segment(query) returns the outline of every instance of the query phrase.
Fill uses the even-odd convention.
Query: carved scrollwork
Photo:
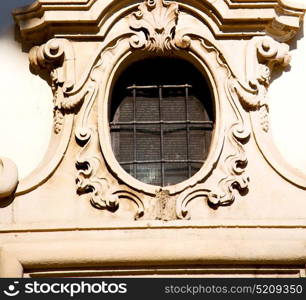
[[[127,199],[132,201],[136,204],[137,208],[135,215],[135,219],[138,219],[144,215],[144,205],[140,198],[135,194],[124,189],[117,188],[110,183],[107,175],[103,167],[102,159],[99,155],[98,135],[96,131],[91,132],[89,140],[80,154],[77,159],[76,166],[78,172],[76,180],[77,192],[80,194],[90,193],[90,202],[92,206],[98,209],[106,209],[114,213],[119,207],[119,199]]]
[[[77,158],[76,165],[77,172],[76,183],[78,194],[90,194],[90,204],[97,209],[106,209],[111,212],[115,212],[119,207],[120,199],[127,199],[135,203],[137,207],[135,215],[135,219],[142,217],[144,213],[144,205],[140,198],[134,193],[127,190],[110,182],[110,176],[104,164],[101,154],[100,146],[96,123],[91,125],[91,112],[98,94],[100,85],[103,78],[103,70],[105,70],[112,59],[112,51],[118,46],[117,42],[113,47],[109,47],[100,53],[96,62],[90,70],[86,84],[86,91],[83,105],[79,113],[77,123],[75,129],[75,136],[78,144],[83,148]]]
[[[187,206],[189,202],[197,198],[202,198],[206,200],[211,207],[216,208],[230,205],[235,201],[236,191],[240,192],[247,191],[250,179],[246,172],[248,162],[244,146],[248,141],[250,137],[250,131],[240,111],[239,102],[236,91],[233,87],[237,81],[233,72],[220,52],[215,46],[205,39],[201,39],[201,45],[207,52],[216,52],[216,61],[222,68],[226,70],[227,76],[225,83],[225,89],[227,97],[237,120],[225,131],[225,138],[223,146],[223,154],[214,172],[213,177],[217,179],[217,185],[215,180],[213,183],[202,183],[188,189],[179,196],[176,203],[176,216],[181,219],[186,219],[190,218]]]
[[[74,89],[76,84],[75,73],[75,56],[72,44],[67,39],[61,39],[55,38],[50,40],[45,44],[33,47],[30,51],[29,56],[30,65],[37,74],[41,70],[45,70],[49,72],[53,94],[54,110],[54,132],[58,133],[62,130],[64,114],[72,111],[79,105],[86,95],[86,91],[80,92],[81,88],[80,87],[76,93]]]
[[[246,173],[246,169],[248,162],[243,145],[249,140],[250,132],[244,127],[243,123],[234,123],[226,135],[226,148],[231,150],[222,160],[215,172],[215,177],[220,178],[216,186],[215,182],[212,187],[204,183],[189,189],[182,193],[177,200],[176,210],[177,217],[181,219],[189,219],[190,217],[187,206],[190,201],[200,197],[206,200],[211,207],[216,208],[223,206],[230,206],[235,200],[235,191],[241,192],[247,190],[250,179]]]
[[[2,158],[4,157],[0,158],[0,199],[4,199],[12,195],[15,191],[18,184],[18,171],[16,166],[14,162],[7,158]]]
[[[137,220],[143,216],[144,214],[144,205],[142,201],[139,196],[138,196],[134,193],[131,192],[127,190],[122,189],[121,191],[119,188],[119,190],[112,193],[120,199],[127,199],[132,201],[136,204],[137,208],[137,211],[135,215],[135,220]]]
[[[91,136],[92,131],[88,123],[91,112],[99,90],[99,84],[101,84],[101,70],[106,68],[110,62],[112,58],[112,51],[119,45],[119,40],[114,46],[101,50],[98,56],[95,65],[91,66],[88,72],[79,87],[75,88],[76,92],[82,90],[81,96],[82,94],[83,103],[82,107],[79,113],[79,118],[76,125],[75,136],[78,143],[83,146],[88,142]]]
[[[102,209],[109,209],[110,211],[114,211],[118,208],[119,202],[119,197],[110,192],[110,185],[107,178],[103,177],[98,174],[100,167],[101,163],[100,159],[96,156],[86,158],[80,159],[77,160],[76,166],[78,170],[78,175],[76,180],[77,188],[77,192],[80,194],[87,193],[91,194],[90,202],[95,208]]]
[[[137,208],[135,215],[135,220],[141,218],[144,214],[144,207],[143,203],[137,195],[126,190],[117,190],[111,187],[109,181],[102,171],[101,167],[102,163],[101,159],[97,156],[87,157],[89,158],[78,159],[76,165],[78,171],[78,175],[76,179],[77,189],[78,194],[91,193],[90,201],[91,205],[96,208],[101,210],[106,209],[114,213],[119,207],[119,199],[127,199],[132,201],[136,204]]]
[[[268,131],[269,127],[268,120],[268,108],[267,93],[271,78],[271,74],[275,66],[278,65],[285,67],[289,65],[291,58],[289,51],[289,46],[286,44],[277,42],[272,38],[267,36],[265,37],[255,37],[248,43],[246,58],[246,84],[240,80],[235,81],[232,86],[232,90],[236,92],[243,107],[247,110],[260,110],[262,117],[262,126],[263,130]]]
[[[187,48],[190,44],[190,38],[187,36],[176,36],[176,30],[179,14],[179,6],[176,2],[161,0],[147,0],[138,6],[138,11],[131,14],[129,21],[131,29],[136,32],[130,37],[130,44],[132,48],[139,49],[144,49],[148,51],[163,52],[179,48]]]
[[[102,209],[107,209],[111,211],[115,211],[119,205],[119,198],[112,191],[108,180],[106,176],[101,168],[101,158],[98,154],[99,152],[98,139],[98,135],[96,130],[92,130],[89,135],[89,139],[81,152],[78,156],[76,163],[76,167],[78,171],[76,181],[77,191],[79,194],[90,193],[90,202],[95,208]]]
[[[224,177],[220,180],[218,184],[218,189],[211,190],[208,196],[208,202],[214,207],[231,205],[235,199],[235,195],[234,190],[242,191],[247,189],[250,180],[248,176],[245,171],[247,166],[248,162],[243,145],[249,139],[250,133],[238,123],[236,123],[231,127],[227,136],[228,141],[231,145],[234,151],[225,158],[223,165]]]
[[[97,129],[92,127],[88,124],[89,116],[98,92],[98,85],[99,79],[96,75],[95,71],[103,65],[103,60],[100,58],[90,72],[89,78],[86,91],[84,104],[79,117],[78,125],[76,126],[75,135],[78,142],[83,149],[78,156],[76,163],[77,172],[76,185],[78,194],[91,193],[90,202],[92,206],[98,209],[106,209],[110,211],[116,211],[119,206],[119,196],[115,194],[106,175],[101,167],[102,165],[102,157],[99,156],[99,146]]]

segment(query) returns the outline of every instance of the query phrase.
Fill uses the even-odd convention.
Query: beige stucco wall
[[[0,115],[0,136],[1,142],[0,155],[12,158],[18,166],[20,176],[24,177],[37,166],[47,149],[52,125],[52,97],[51,90],[44,80],[32,74],[29,69],[27,53],[22,52],[19,42],[14,41],[13,22],[8,12],[12,7],[31,3],[31,0],[17,1],[12,1],[8,4],[1,4],[1,8],[0,49],[0,79],[1,93],[0,102],[1,106]],[[304,29],[292,43],[292,61],[291,66],[280,78],[276,75],[270,89],[270,108],[271,124],[276,144],[287,161],[297,168],[306,171],[306,139],[304,138],[306,127],[305,113],[306,109],[306,89],[305,85],[306,71],[306,39],[304,35],[306,28],[304,23]]]

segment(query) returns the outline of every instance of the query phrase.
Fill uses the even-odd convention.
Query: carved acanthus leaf
[[[179,14],[179,6],[176,2],[161,0],[147,0],[138,6],[138,11],[131,14],[129,21],[130,28],[135,32],[130,39],[130,44],[132,48],[143,49],[150,51],[162,52],[169,51],[172,49],[182,48],[186,48],[190,45],[190,41],[189,37],[183,36],[179,38],[175,38],[177,25]]]

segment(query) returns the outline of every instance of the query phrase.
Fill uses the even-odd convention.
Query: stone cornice
[[[287,8],[295,10],[300,10],[305,11],[306,9],[306,5],[305,1],[303,4],[302,0],[299,1],[299,2],[292,0],[278,0],[279,5],[284,7]]]
[[[71,0],[62,1],[54,0],[38,0],[31,5],[15,10],[13,14],[15,21],[19,27],[22,39],[32,44],[40,44],[53,37],[71,37],[76,36],[86,38],[94,37],[103,39],[104,35],[107,30],[103,29],[107,24],[106,20],[120,18],[124,17],[128,12],[123,9],[126,7],[137,7],[141,1],[129,0],[83,0],[79,1]],[[179,1],[180,10],[185,11],[191,9],[197,9],[207,15],[206,21],[213,32],[215,36],[226,38],[241,37],[250,38],[254,36],[264,34],[266,30],[274,37],[286,36],[278,39],[284,40],[292,38],[298,30],[306,9],[306,5],[302,3],[294,4],[292,0],[219,0],[215,1],[209,0],[192,0],[190,1]]]

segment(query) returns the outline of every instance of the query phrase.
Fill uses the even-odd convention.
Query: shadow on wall
[[[297,35],[294,37],[290,44],[290,50],[295,50],[297,49],[297,45],[298,41],[302,39],[303,37],[304,39],[304,35],[305,29],[304,30],[305,25],[306,24],[303,24],[304,26],[301,26],[301,28]]]
[[[12,11],[16,8],[24,6],[31,4],[35,2],[35,0],[5,0],[0,2],[0,39],[2,35],[6,34],[9,29],[11,28],[14,23],[12,15]]]
[[[305,25],[305,23],[303,27],[302,25],[301,28],[297,35],[290,41],[290,51],[297,50],[298,46],[298,42],[304,38],[304,36],[305,28],[304,30]],[[276,80],[281,77],[281,76],[284,72],[288,72],[292,70],[291,65],[290,63],[285,69],[276,66],[276,68],[275,68],[271,78],[271,82],[272,84],[274,80]]]

